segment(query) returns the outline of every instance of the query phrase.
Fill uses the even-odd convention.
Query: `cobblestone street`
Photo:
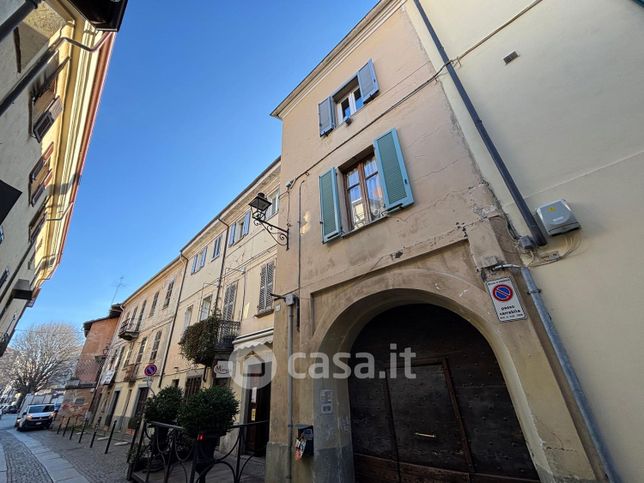
[[[107,441],[97,437],[93,448],[89,448],[92,432],[85,433],[79,445],[78,441],[80,433],[76,433],[69,440],[69,431],[64,438],[54,430],[37,430],[18,432],[14,429],[15,416],[4,415],[0,421],[0,483],[39,483],[54,482],[77,483],[96,482],[107,483],[126,482],[126,458],[129,445],[118,444],[116,440],[112,441],[108,455],[104,454]]]

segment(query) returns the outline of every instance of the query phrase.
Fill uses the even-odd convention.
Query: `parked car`
[[[29,405],[26,409],[16,420],[15,427],[19,431],[30,428],[43,428],[48,429],[51,425],[53,421],[55,408],[53,404],[39,404],[37,405]]]
[[[6,414],[17,414],[18,410],[18,408],[14,405],[10,405],[5,411]]]

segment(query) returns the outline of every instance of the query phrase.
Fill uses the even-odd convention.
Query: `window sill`
[[[270,307],[272,308],[265,309],[258,311],[255,315],[256,318],[260,318],[268,315],[273,313],[274,311],[274,307]]]
[[[362,231],[388,218],[387,213],[379,218],[368,223],[367,224],[360,227],[354,229],[346,233],[344,233],[339,237],[342,239],[350,237],[357,233]]]

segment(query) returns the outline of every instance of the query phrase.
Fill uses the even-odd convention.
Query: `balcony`
[[[240,328],[240,322],[228,320],[221,320],[218,322],[216,343],[216,352],[222,354],[222,355],[231,353],[233,349],[233,341],[238,336]]]
[[[119,329],[118,336],[124,340],[131,341],[137,338],[139,334],[139,327],[137,322],[133,319],[126,319],[121,325]]]
[[[126,382],[133,383],[136,381],[138,373],[139,365],[140,364],[128,364],[125,369],[124,381]]]

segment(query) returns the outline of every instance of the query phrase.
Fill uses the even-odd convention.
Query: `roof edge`
[[[271,117],[281,119],[280,115],[291,102],[331,63],[339,55],[341,51],[363,32],[372,21],[390,4],[397,0],[381,0],[376,4],[367,13],[313,69],[305,77],[273,110],[270,114]]]

